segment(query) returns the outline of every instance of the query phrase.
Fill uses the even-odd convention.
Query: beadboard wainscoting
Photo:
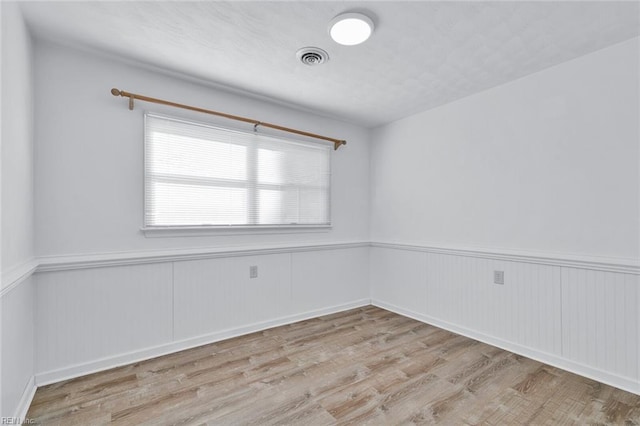
[[[371,296],[372,304],[600,381],[634,393],[640,393],[639,374],[639,292],[640,278],[637,265],[561,259],[397,244],[373,243],[370,255]],[[504,285],[494,284],[493,271],[504,271]]]
[[[608,262],[506,253],[383,243],[355,242],[345,243],[204,250],[177,250],[56,258],[38,258],[4,274],[1,298],[3,306],[2,361],[4,365],[3,394],[7,406],[16,407],[16,418],[25,415],[36,387],[89,373],[308,318],[372,304],[635,393],[640,394],[639,371],[640,268],[633,261]],[[504,271],[504,285],[493,284],[494,270]],[[258,267],[258,277],[250,278],[249,267]]]
[[[35,338],[34,313],[34,301],[36,289],[33,273],[37,266],[37,262],[32,259],[8,270],[2,274],[2,287],[0,291],[1,314],[0,351],[0,359],[2,363],[1,400],[2,412],[17,418],[24,418],[36,390],[34,379],[34,344]]]
[[[369,304],[368,242],[310,246],[284,247],[211,252],[173,253],[152,256],[136,255],[85,257],[74,262],[70,257],[62,260],[43,259],[37,274],[36,311],[36,384],[41,385],[188,348],[300,320]],[[250,266],[258,266],[258,277],[250,278]]]

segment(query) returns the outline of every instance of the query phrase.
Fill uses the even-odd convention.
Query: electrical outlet
[[[495,284],[504,285],[504,271],[494,271],[494,282]]]
[[[257,278],[258,276],[258,266],[250,266],[250,278]]]

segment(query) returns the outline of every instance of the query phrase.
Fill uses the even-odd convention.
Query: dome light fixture
[[[362,43],[368,39],[374,30],[374,25],[372,20],[364,14],[352,12],[341,14],[332,19],[329,24],[329,32],[332,39],[339,44],[350,46]]]

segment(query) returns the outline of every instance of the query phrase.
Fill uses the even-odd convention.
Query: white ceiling
[[[36,36],[95,49],[317,111],[322,114],[368,126],[375,126],[455,100],[639,35],[639,2],[436,2],[432,1],[344,2],[312,1],[284,2],[141,2],[59,2],[25,2],[21,5],[27,22]],[[341,46],[330,40],[327,29],[328,22],[340,12],[367,10],[377,26],[371,39],[359,46]],[[314,68],[297,62],[296,51],[306,46],[320,47],[329,53],[330,61]]]

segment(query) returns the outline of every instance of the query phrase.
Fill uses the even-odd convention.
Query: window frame
[[[220,235],[282,234],[297,233],[307,233],[328,232],[333,228],[332,205],[332,188],[333,184],[332,163],[332,154],[329,150],[329,185],[327,191],[327,195],[329,199],[328,223],[322,224],[275,224],[261,225],[257,224],[219,225],[147,225],[147,160],[148,156],[146,139],[147,117],[150,116],[208,127],[212,127],[235,132],[246,133],[252,133],[247,130],[199,120],[191,118],[150,111],[143,111],[143,163],[142,178],[143,196],[142,225],[139,230],[147,237],[170,237]],[[316,141],[310,142],[303,138],[297,139],[287,138],[262,132],[263,136],[293,143],[325,143]],[[249,150],[248,156],[255,155],[256,147]],[[248,202],[255,201],[249,195]],[[256,170],[250,170],[249,173],[256,174]],[[264,185],[268,186],[271,184],[257,184],[256,186]],[[331,142],[326,145],[332,146]],[[247,158],[247,162],[252,161]]]

